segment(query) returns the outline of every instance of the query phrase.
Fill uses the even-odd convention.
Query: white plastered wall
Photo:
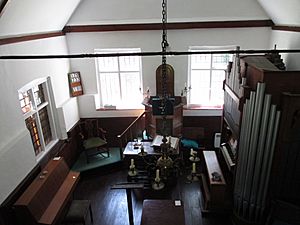
[[[50,76],[54,94],[55,104],[63,115],[60,120],[64,122],[64,129],[58,126],[58,131],[60,138],[65,138],[68,129],[79,120],[78,113],[77,103],[76,99],[69,100],[69,92],[67,74],[70,70],[69,59],[40,59],[38,60],[0,60],[0,74],[1,72],[0,92],[2,99],[0,102],[0,116],[1,120],[0,133],[0,203],[8,196],[33,168],[37,163],[29,133],[25,125],[18,98],[18,89],[35,79]],[[3,55],[62,54],[67,54],[66,40],[64,36],[57,37],[0,46],[0,54]]]
[[[237,45],[244,49],[269,49],[269,44],[271,31],[270,28],[238,28],[234,29],[203,29],[181,30],[168,30],[168,40],[171,51],[188,51],[190,46],[212,46]],[[109,48],[141,48],[142,52],[157,51],[161,51],[161,31],[124,31],[122,32],[116,32],[72,33],[67,34],[67,43],[71,54],[82,53],[93,53],[94,49]],[[73,71],[80,71],[85,95],[78,98],[80,117],[110,117],[119,116],[120,112],[108,111],[96,111],[98,96],[98,92],[96,72],[95,59],[91,58],[83,59],[71,59],[71,66]],[[150,88],[150,94],[154,96],[156,91],[155,74],[156,69],[161,63],[161,56],[142,56],[143,89]],[[175,56],[167,58],[167,63],[171,64],[175,71],[175,95],[180,95],[181,91],[184,87],[184,83],[187,82],[188,64],[188,56]],[[139,114],[139,111],[127,111],[122,114],[133,115]]]
[[[271,44],[270,48],[274,48],[275,44],[277,48],[278,49],[300,49],[300,33],[298,32],[284,31],[279,31],[273,30],[272,33]],[[300,70],[300,53],[282,53],[282,58],[286,66],[287,70]]]

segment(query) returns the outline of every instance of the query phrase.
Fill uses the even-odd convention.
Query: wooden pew
[[[80,173],[71,171],[62,157],[56,157],[48,162],[48,163],[45,167],[15,203],[14,205],[20,224],[28,224],[26,225],[37,224],[49,225],[55,224],[62,219],[67,204],[71,198],[73,192],[80,177]]]
[[[205,164],[205,169],[206,173],[201,175],[202,184],[202,188],[204,200],[204,206],[202,210],[203,212],[220,211],[224,211],[224,210],[226,203],[226,183],[224,177],[217,159],[215,151],[203,151],[203,153]],[[215,180],[213,175],[216,171],[219,175],[219,180]]]

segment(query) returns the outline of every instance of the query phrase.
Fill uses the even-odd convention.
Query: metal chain
[[[163,155],[167,153],[167,148],[166,141],[167,143],[166,134],[166,113],[167,93],[167,83],[166,85],[167,79],[166,59],[166,55],[163,53],[166,53],[166,48],[168,47],[167,36],[167,31],[166,27],[167,19],[167,0],[163,0],[162,3],[162,41],[161,45],[162,49],[162,75],[162,99],[161,104],[163,119],[162,125],[163,141],[162,139],[163,144],[161,146],[161,150],[164,154]]]
[[[166,27],[167,19],[167,0],[163,0],[162,3],[162,41],[161,45],[162,49],[162,53],[167,53],[166,52],[166,48],[168,47],[167,36],[167,31]],[[162,56],[162,98],[162,114],[165,115],[165,111],[167,96],[166,83],[167,79],[166,60],[166,55],[164,54]]]

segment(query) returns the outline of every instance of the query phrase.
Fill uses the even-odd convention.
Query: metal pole
[[[131,189],[127,188],[126,191],[127,200],[128,206],[128,211],[129,223],[130,225],[134,225],[133,214],[132,202]]]
[[[0,56],[0,60],[11,59],[42,59],[65,58],[86,58],[109,57],[132,56],[160,56],[164,55],[175,56],[189,55],[198,54],[237,54],[235,53],[243,54],[247,54],[270,53],[300,53],[300,49],[284,49],[268,50],[265,49],[261,50],[233,50],[211,51],[203,51],[199,52],[187,51],[171,51],[163,52],[159,51],[155,52],[139,52],[117,53],[107,53],[103,54],[97,53],[93,53],[71,54],[67,54],[59,55],[55,54],[51,55],[6,55]]]

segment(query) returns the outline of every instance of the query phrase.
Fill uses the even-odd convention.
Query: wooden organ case
[[[229,175],[233,178],[232,190],[234,206],[233,210],[237,224],[242,224],[241,221],[255,224],[262,221],[268,212],[271,200],[279,199],[291,203],[299,205],[300,198],[297,190],[300,190],[300,177],[296,175],[300,173],[300,152],[296,149],[300,149],[300,82],[296,82],[300,79],[300,71],[286,71],[278,69],[279,62],[277,66],[269,60],[270,55],[257,55],[255,56],[237,56],[229,66],[226,75],[226,79],[224,83],[224,102],[222,132],[222,139],[223,143],[220,148],[220,156],[224,155],[223,166],[227,165],[227,171],[230,171]],[[270,94],[271,107],[275,107],[278,113],[278,131],[273,136],[274,140],[272,149],[268,152],[266,142],[260,150],[254,149],[248,146],[254,145],[253,140],[258,142],[256,146],[259,146],[259,138],[264,135],[267,139],[267,134],[262,133],[262,122],[257,129],[257,139],[252,138],[253,128],[248,128],[250,133],[244,132],[245,128],[244,123],[250,118],[246,116],[246,104],[250,100],[251,92],[258,96],[258,87],[263,84],[265,97]],[[264,116],[262,115],[246,125],[249,126],[254,126],[255,121]],[[275,54],[270,56],[277,59],[277,63],[280,57]],[[250,135],[248,145],[245,142],[247,135]],[[265,99],[261,107],[265,107],[266,102]],[[254,104],[253,114],[254,116],[255,106]],[[271,126],[271,122],[268,122],[268,126]]]

